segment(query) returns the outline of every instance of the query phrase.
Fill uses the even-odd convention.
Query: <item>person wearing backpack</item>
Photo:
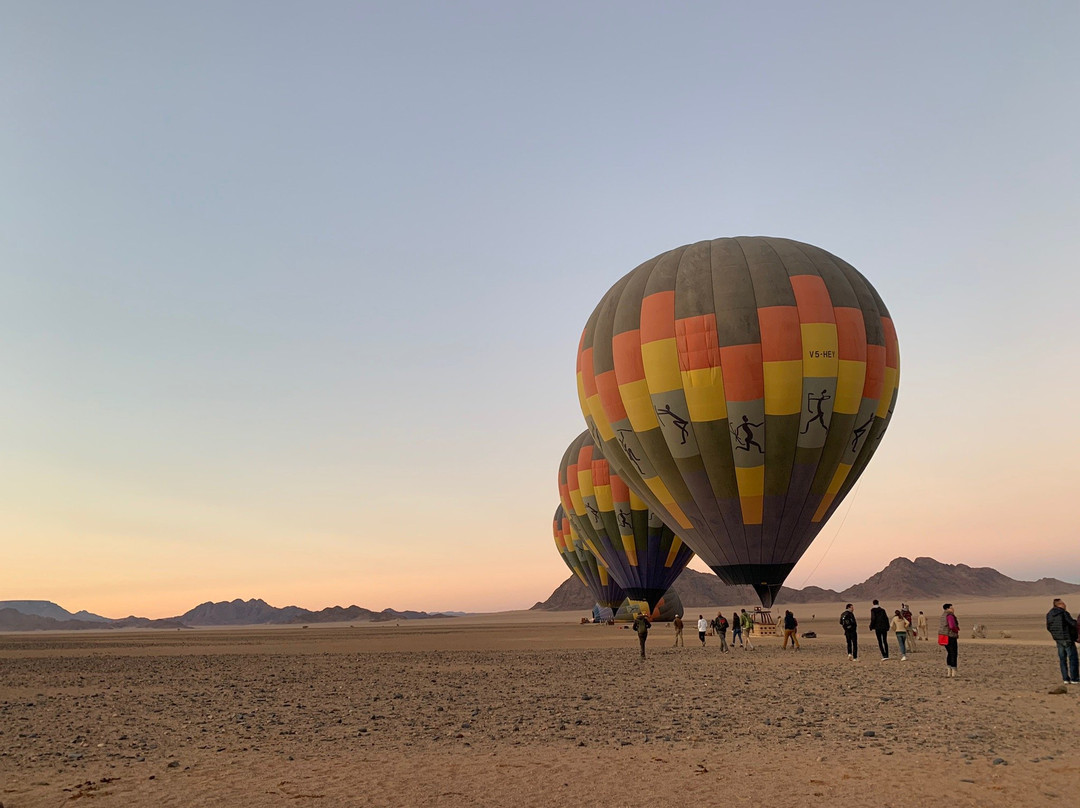
[[[723,614],[718,612],[718,614],[714,621],[715,632],[720,639],[721,652],[728,652],[728,646],[726,638],[727,632],[729,626],[727,618]]]
[[[890,626],[890,621],[886,610],[879,605],[879,601],[875,599],[871,610],[869,628],[875,632],[882,657],[882,661],[887,661],[890,659],[888,641],[888,634]]]
[[[846,604],[845,610],[841,615],[839,621],[844,631],[847,647],[848,656],[849,660],[858,661],[858,655],[857,621],[853,611],[853,604]]]
[[[648,634],[651,624],[646,615],[639,611],[634,613],[634,619],[632,628],[637,633],[640,647],[641,659],[646,659],[646,643]]]
[[[742,631],[745,642],[745,647],[749,650],[753,650],[754,647],[750,639],[754,626],[752,617],[745,609],[741,609],[741,614],[740,619],[742,627]]]
[[[733,617],[730,623],[732,631],[731,647],[734,648],[737,639],[740,646],[745,650],[745,646],[743,643],[742,627],[740,618],[737,612],[733,613]]]

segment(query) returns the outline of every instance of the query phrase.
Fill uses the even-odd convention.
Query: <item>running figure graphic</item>
[[[863,424],[855,429],[853,433],[852,451],[855,451],[858,443],[872,422],[874,417],[872,414]]]
[[[823,429],[828,433],[828,427],[825,422],[824,418],[823,403],[832,398],[827,394],[827,390],[822,390],[820,396],[815,396],[811,393],[807,393],[807,411],[814,412],[814,406],[816,403],[816,413],[808,422],[800,434],[806,434],[812,424],[816,421],[820,423]]]
[[[685,445],[688,437],[688,421],[680,416],[671,409],[670,404],[666,404],[664,408],[656,410],[658,418],[665,415],[670,416],[672,420],[673,425],[680,429],[682,437],[681,445]]]
[[[645,474],[639,459],[631,446],[627,445],[624,432],[632,432],[632,430],[620,429],[616,431],[620,445],[627,456],[635,465],[639,474]],[[602,445],[599,441],[595,443],[599,446]]]
[[[737,442],[737,449],[749,451],[751,445],[756,447],[760,453],[764,454],[764,450],[754,439],[754,435],[753,428],[761,428],[765,423],[755,423],[749,422],[748,416],[742,415],[742,423],[736,428],[731,430]],[[741,436],[741,432],[745,437]]]
[[[630,515],[629,513],[625,512],[620,509],[618,512],[618,516],[619,522],[620,527],[624,527],[628,528],[632,527],[629,519]]]

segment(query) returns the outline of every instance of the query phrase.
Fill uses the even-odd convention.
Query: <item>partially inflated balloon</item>
[[[647,601],[650,612],[693,557],[693,553],[658,516],[650,512],[644,501],[630,491],[625,482],[611,470],[606,459],[595,446],[591,436],[586,430],[573,441],[565,453],[559,468],[560,499],[574,529],[606,567],[632,600]]]
[[[636,613],[648,613],[649,622],[672,622],[676,615],[681,615],[684,610],[680,597],[674,588],[668,590],[654,607],[650,607],[646,601],[626,599],[615,614],[614,619],[618,622],[632,622]]]
[[[780,238],[741,237],[702,242],[669,251],[637,267],[613,286],[593,312],[583,332],[578,355],[578,390],[587,424],[615,472],[728,584],[752,584],[766,605],[868,463],[889,423],[898,390],[899,362],[895,330],[887,310],[870,283],[850,265],[818,247]]]
[[[553,531],[556,545],[564,561],[578,579],[582,582],[599,605],[614,610],[624,601],[626,593],[610,575],[607,569],[588,548],[583,540],[579,538],[561,504],[556,510],[553,522]]]

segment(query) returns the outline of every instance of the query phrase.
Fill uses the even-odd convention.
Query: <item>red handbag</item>
[[[947,646],[949,638],[947,634],[939,634],[938,639],[938,644],[941,646]]]

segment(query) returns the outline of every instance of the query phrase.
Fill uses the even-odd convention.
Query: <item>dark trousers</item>
[[[853,630],[845,631],[845,637],[847,644],[847,652],[854,659],[858,659],[858,644],[857,631]]]
[[[957,666],[958,644],[958,638],[949,636],[946,648],[947,655],[946,660],[947,666],[955,669]]]
[[[641,655],[642,658],[646,658],[645,649],[647,637],[647,632],[639,632],[638,635],[640,645]]]
[[[879,649],[883,658],[889,658],[888,635],[888,628],[884,629],[875,629]]]
[[[1078,671],[1078,655],[1075,642],[1069,641],[1056,641],[1058,655],[1062,677],[1063,681],[1068,681],[1075,682],[1080,681],[1080,671]]]

